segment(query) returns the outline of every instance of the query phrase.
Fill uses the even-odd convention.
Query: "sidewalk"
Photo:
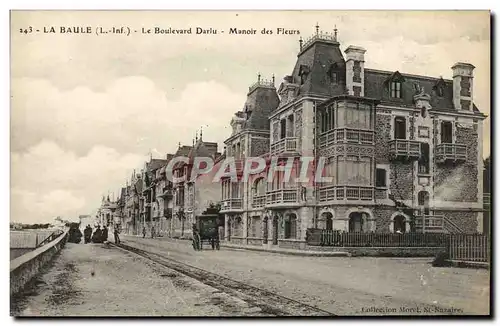
[[[250,307],[247,303],[184,275],[108,244],[78,244],[68,243],[61,253],[35,281],[33,285],[11,303],[11,315],[16,316],[84,317],[109,316],[235,316],[260,316],[264,314],[258,308]]]
[[[274,253],[279,254],[301,256],[324,257],[348,257],[351,255],[347,252],[331,252],[323,251],[301,250],[297,249],[275,248],[268,248],[256,246],[246,245],[239,245],[227,243],[220,243],[221,248],[226,248],[230,250],[241,250],[256,251]],[[165,237],[158,237],[154,239],[162,241],[169,241],[174,242],[178,241],[187,242],[191,242],[191,239],[177,239]],[[142,235],[123,235],[126,236],[142,238]]]

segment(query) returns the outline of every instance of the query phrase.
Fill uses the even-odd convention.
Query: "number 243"
[[[20,33],[22,33],[26,34],[34,32],[33,31],[33,29],[30,25],[30,27],[26,29],[20,28]]]

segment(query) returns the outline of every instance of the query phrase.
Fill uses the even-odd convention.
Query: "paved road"
[[[296,300],[310,304],[339,315],[423,314],[489,314],[489,272],[485,270],[450,268],[435,268],[430,265],[431,259],[414,258],[320,257],[306,257],[290,256],[268,253],[223,249],[219,251],[210,250],[194,252],[189,242],[169,239],[144,239],[125,235],[122,242],[128,245],[159,254],[239,281],[243,281],[255,286],[264,288]]]
[[[11,315],[18,316],[234,316],[266,316],[260,309],[249,306],[246,302],[217,291],[213,288],[135,255],[106,244],[76,244],[68,243],[61,253],[25,293],[11,302]]]

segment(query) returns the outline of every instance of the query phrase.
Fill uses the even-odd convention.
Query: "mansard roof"
[[[431,77],[414,75],[396,72],[384,71],[366,68],[364,71],[365,75],[365,85],[364,96],[381,100],[381,104],[388,104],[408,106],[413,108],[414,104],[413,96],[417,93],[416,87],[423,87],[425,93],[431,95],[431,99],[430,103],[435,110],[453,110],[453,80],[445,80],[440,77],[436,78]],[[397,78],[401,83],[401,98],[390,98],[390,92],[388,81],[393,80],[392,78]],[[442,80],[443,92],[443,97],[439,96],[434,87]]]
[[[244,116],[246,119],[242,126],[243,130],[247,129],[260,130],[270,130],[268,119],[271,114],[279,105],[279,98],[273,83],[272,87],[262,87],[262,85],[258,85],[253,91],[249,92],[244,108]]]
[[[346,90],[345,75],[345,60],[337,42],[329,41],[323,41],[320,36],[303,48],[299,54],[292,74],[291,83],[299,84],[299,94],[310,94],[326,96],[332,96],[344,94]],[[333,67],[338,71],[337,83],[331,83],[329,79],[329,72]]]

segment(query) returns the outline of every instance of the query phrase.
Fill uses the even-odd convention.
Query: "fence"
[[[490,262],[490,244],[488,235],[478,234],[452,234],[450,238],[448,246],[449,259],[452,260],[481,262]]]
[[[336,247],[446,247],[449,243],[450,235],[443,233],[410,233],[404,234],[382,233],[367,233],[343,232],[331,230],[319,229],[308,229],[307,241],[308,245],[331,246]]]

